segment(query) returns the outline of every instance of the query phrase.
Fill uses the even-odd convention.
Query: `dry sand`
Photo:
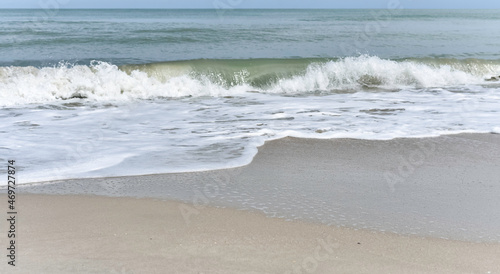
[[[6,248],[0,268],[1,273],[500,273],[500,168],[500,134],[462,134],[433,138],[375,141],[346,139],[316,140],[288,138],[266,143],[250,165],[240,168],[206,172],[91,179],[70,180],[22,186],[18,190],[17,249],[16,268],[7,265]],[[1,247],[7,247],[7,221],[2,226]],[[285,221],[294,218],[310,221]],[[286,219],[269,218],[275,215]]]
[[[368,231],[336,228],[320,225],[269,218],[257,213],[228,209],[203,208],[186,223],[179,209],[179,203],[149,199],[117,198],[59,195],[23,195],[18,198],[19,209],[18,236],[18,259],[16,268],[7,266],[5,257],[0,268],[1,273],[489,273],[500,273],[500,244],[474,243],[426,238],[408,237],[387,233],[377,233]],[[2,236],[2,246],[6,245]]]

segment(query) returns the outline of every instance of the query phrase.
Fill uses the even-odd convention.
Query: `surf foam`
[[[54,67],[0,67],[0,105],[5,106],[51,102],[77,98],[81,98],[93,101],[123,101],[139,99],[169,98],[210,96],[214,97],[240,95],[250,91],[264,93],[300,95],[319,92],[325,94],[359,91],[361,89],[373,89],[396,90],[407,88],[423,88],[457,86],[473,84],[486,84],[485,79],[500,74],[500,64],[493,61],[475,60],[470,61],[450,60],[441,61],[423,59],[397,61],[381,59],[375,56],[362,56],[331,60],[275,60],[271,59],[251,60],[200,60],[119,67],[105,62],[94,61],[88,66],[62,63]]]

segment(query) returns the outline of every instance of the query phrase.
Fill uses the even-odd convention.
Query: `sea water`
[[[422,137],[465,132],[500,133],[500,82],[494,79],[500,75],[500,10],[405,10],[403,6],[385,10],[54,10],[0,10],[0,163],[12,159],[17,160],[21,183],[59,179],[130,175],[207,170],[247,165],[265,141],[283,137],[389,139],[400,137]]]

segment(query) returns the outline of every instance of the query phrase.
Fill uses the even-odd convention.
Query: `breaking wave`
[[[377,56],[364,56],[336,59],[256,59],[234,60],[213,60],[207,59],[146,64],[117,66],[106,62],[94,61],[87,65],[74,65],[63,63],[53,67],[0,67],[0,105],[6,106],[49,102],[77,98],[98,101],[211,96],[231,96],[252,92],[299,95],[314,93],[325,94],[351,92],[362,90],[388,90],[395,91],[406,88],[423,88],[486,84],[486,79],[500,75],[500,61],[472,59],[461,60],[455,59],[421,58],[394,60],[381,59]]]

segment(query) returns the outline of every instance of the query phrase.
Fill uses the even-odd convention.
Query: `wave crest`
[[[455,86],[474,84],[486,84],[485,79],[500,74],[500,63],[496,61],[477,60],[429,59],[388,60],[366,55],[339,59],[290,59],[222,60],[200,60],[169,62],[152,64],[117,66],[104,62],[94,61],[89,66],[61,64],[56,67],[0,67],[0,97],[3,106],[55,101],[79,98],[98,101],[144,99],[168,97],[205,96],[223,96],[243,94],[247,91],[280,94],[305,94],[313,92],[329,93],[350,92],[366,89],[396,90],[406,88],[421,88]]]

